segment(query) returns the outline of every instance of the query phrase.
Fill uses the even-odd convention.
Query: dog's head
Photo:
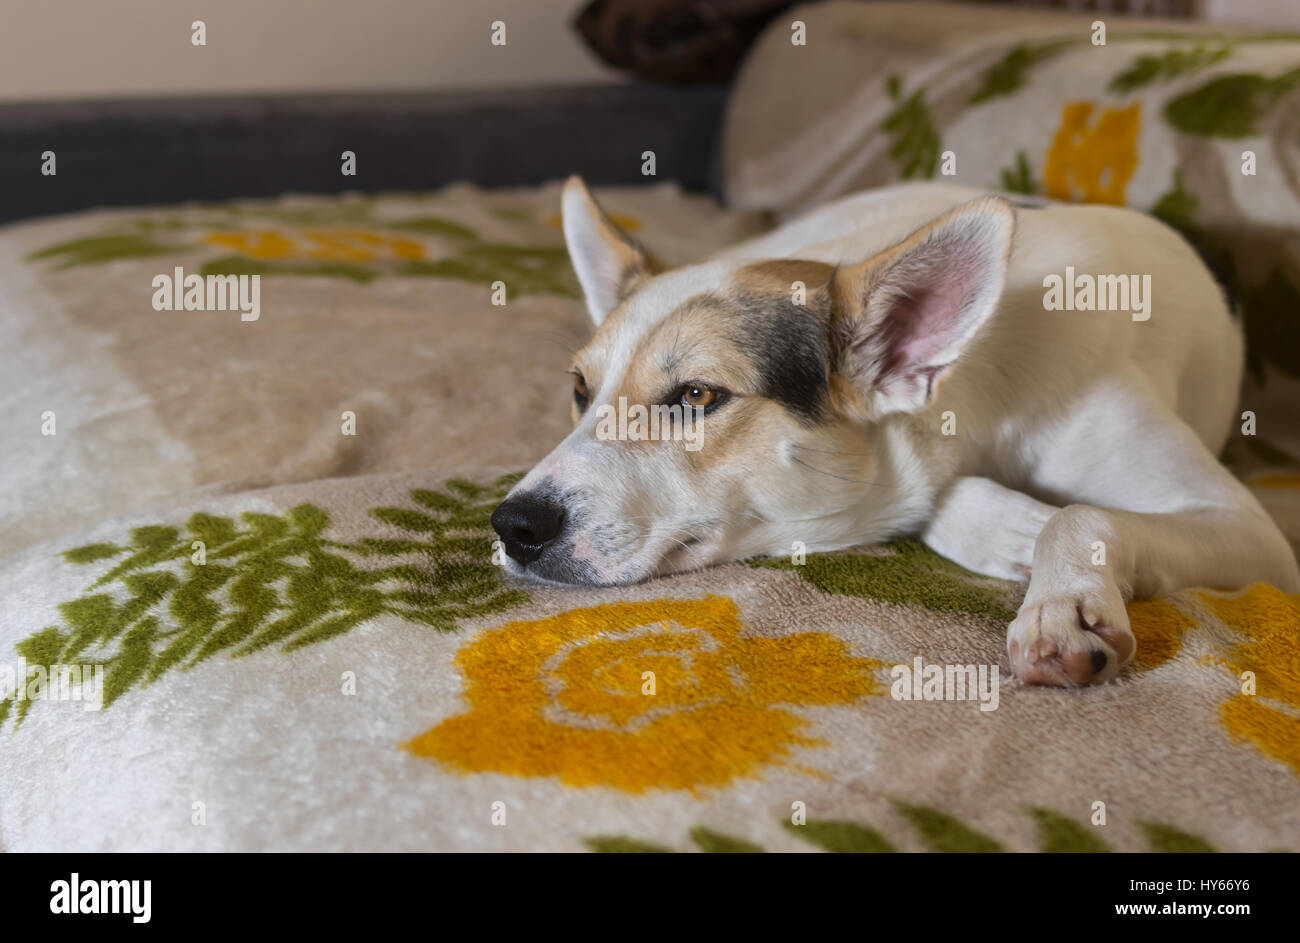
[[[843,547],[883,537],[895,492],[873,448],[889,416],[925,409],[937,384],[997,306],[1015,221],[1010,204],[991,196],[960,206],[881,254],[844,266],[788,259],[766,261],[716,260],[669,270],[612,224],[576,177],[563,190],[563,225],[567,246],[596,330],[571,363],[574,430],[518,484],[491,517],[514,572],[537,579],[576,584],[617,584],[747,557]]]

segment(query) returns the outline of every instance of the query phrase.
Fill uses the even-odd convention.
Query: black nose
[[[547,496],[527,492],[509,498],[497,507],[491,515],[491,524],[501,538],[508,556],[521,563],[527,563],[537,558],[545,546],[560,533],[565,518],[563,506]]]

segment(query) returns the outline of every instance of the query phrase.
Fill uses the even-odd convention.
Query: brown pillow
[[[577,16],[573,25],[603,62],[647,80],[684,84],[724,83],[729,81],[751,43],[776,14],[792,5],[793,0],[593,0]]]

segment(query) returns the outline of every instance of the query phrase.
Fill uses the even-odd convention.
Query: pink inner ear
[[[881,372],[886,375],[907,375],[940,366],[945,351],[962,338],[970,328],[964,316],[978,290],[983,273],[979,261],[971,255],[953,257],[907,260],[898,266],[909,271],[889,274],[888,281],[897,285],[901,282],[908,287],[902,290],[896,289],[879,329],[885,352]]]
[[[855,270],[861,306],[846,324],[848,334],[843,355],[843,371],[869,398],[869,408],[879,414],[917,410],[929,400],[935,379],[954,361],[996,307],[1010,250],[1015,221],[1013,209],[1002,198],[987,196],[967,203],[918,231],[881,257],[864,261]]]

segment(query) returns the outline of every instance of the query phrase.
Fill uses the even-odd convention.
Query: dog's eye
[[[695,409],[707,409],[720,403],[723,397],[722,392],[700,384],[691,383],[684,386],[681,392],[681,405]]]
[[[574,400],[579,410],[583,411],[587,408],[589,395],[587,385],[584,377],[581,372],[573,371],[574,385]]]

